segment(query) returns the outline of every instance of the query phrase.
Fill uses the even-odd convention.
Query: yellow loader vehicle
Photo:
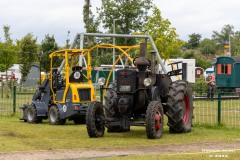
[[[49,55],[50,59],[50,74],[43,82],[39,87],[32,99],[32,104],[28,105],[24,105],[20,107],[23,111],[23,117],[20,119],[30,123],[41,123],[43,119],[49,118],[50,124],[55,125],[61,125],[66,123],[66,119],[73,120],[77,124],[85,123],[86,110],[87,110],[89,102],[95,101],[94,89],[91,78],[91,73],[90,54],[88,50],[70,49],[53,52]],[[63,59],[62,65],[58,68],[54,68],[55,62],[61,60],[59,59]],[[86,70],[86,75],[83,74],[82,70]],[[82,64],[84,59],[85,65]]]

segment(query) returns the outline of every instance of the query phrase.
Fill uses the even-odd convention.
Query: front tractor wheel
[[[60,114],[59,110],[57,106],[53,105],[49,110],[49,121],[51,125],[62,125],[66,123],[66,119],[62,119],[60,118]]]
[[[180,80],[179,81],[173,82],[173,83],[170,88],[168,102],[167,101],[168,110],[166,114],[168,117],[168,124],[170,133],[186,133],[191,131],[193,115],[193,109],[192,92],[188,82]]]
[[[163,126],[164,120],[163,113],[163,109],[162,105],[160,101],[151,101],[148,106],[146,113],[146,133],[148,138],[151,139],[156,139],[161,137],[163,132]]]
[[[42,121],[42,119],[41,118],[37,116],[37,110],[35,106],[33,105],[32,105],[28,107],[27,110],[27,122],[30,123],[41,123]]]
[[[105,117],[104,114],[104,112],[102,104],[100,102],[96,101],[91,103],[90,104],[88,108],[86,116],[86,120],[87,130],[89,137],[93,138],[93,137],[97,138],[98,137],[103,137],[105,129],[104,125],[104,121],[101,119]]]

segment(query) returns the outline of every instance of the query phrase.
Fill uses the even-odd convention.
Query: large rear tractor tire
[[[60,118],[60,114],[59,110],[57,106],[54,105],[50,107],[49,112],[49,121],[51,125],[64,125],[66,123],[66,119],[62,119]]]
[[[37,123],[41,123],[42,121],[42,119],[41,118],[37,116],[37,110],[35,106],[33,105],[32,105],[28,107],[27,110],[27,121],[28,123],[32,123],[36,124]]]
[[[184,133],[191,132],[192,123],[193,115],[193,108],[192,91],[187,81],[179,80],[174,82],[173,82],[171,86],[169,91],[169,95],[167,103],[168,109],[166,115],[168,116],[168,120],[169,132],[172,133]]]
[[[106,108],[105,113],[107,118],[113,117],[115,114],[114,105],[112,100],[117,97],[117,95],[115,91],[116,91],[117,87],[116,81],[115,81],[111,83],[110,83],[108,87],[108,88],[112,88],[111,89],[107,89],[105,99],[105,104]]]
[[[103,107],[101,103],[97,101],[90,103],[88,108],[86,116],[86,120],[87,130],[89,137],[94,138],[103,137],[105,129],[104,123],[105,122],[101,119],[105,117]]]
[[[146,130],[147,138],[152,139],[156,139],[161,137],[163,132],[164,116],[163,109],[162,105],[160,101],[151,101],[148,106],[146,113],[146,121],[145,119],[146,125]]]

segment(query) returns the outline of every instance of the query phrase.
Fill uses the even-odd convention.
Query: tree
[[[55,39],[54,36],[49,36],[49,35],[48,33],[45,37],[45,38],[41,43],[40,47],[40,51],[43,51],[43,55],[42,55],[41,59],[40,63],[41,61],[42,70],[46,72],[49,72],[50,70],[50,61],[49,54],[55,51],[59,48],[56,42],[55,43]],[[61,62],[60,59],[59,61],[54,61],[57,62],[53,65],[56,66],[60,66]]]
[[[0,71],[4,72],[5,70],[6,72],[6,77],[7,75],[7,71],[11,66],[12,68],[13,64],[17,62],[17,56],[16,51],[17,53],[18,49],[13,43],[13,41],[10,36],[10,26],[5,25],[3,26],[4,34],[4,38],[5,40],[2,44],[0,41],[0,55],[1,59],[0,64]]]
[[[98,28],[100,21],[99,23],[99,19],[96,19],[91,10],[91,7],[90,0],[85,0],[85,5],[83,7],[83,20],[85,24],[85,28],[87,33],[96,33],[100,32]],[[94,51],[91,51],[92,65],[94,66],[99,63],[99,58],[95,58],[98,56],[98,52],[96,50],[92,50]],[[89,37],[89,36],[85,39],[87,39],[87,42],[84,47],[90,48],[96,43],[96,39],[94,43],[94,37]]]
[[[183,58],[188,59],[196,59],[196,65],[197,67],[201,67],[205,69],[209,68],[210,66],[211,68],[211,61],[206,58],[201,54],[200,54],[198,50],[187,50],[182,56]]]
[[[199,45],[201,39],[201,35],[199,34],[194,33],[190,35],[189,34],[189,39],[186,45],[187,49],[194,49],[200,46]]]
[[[5,43],[1,43],[0,41],[0,55],[1,59],[0,64],[0,71],[2,72],[6,71],[6,75],[7,75],[7,71],[11,66],[12,68],[13,64],[17,62],[17,57],[16,53],[17,51],[17,47],[10,44]]]
[[[214,31],[213,30],[212,39],[214,40],[219,44],[223,45],[229,42],[229,35],[235,32],[233,31],[234,27],[234,26],[227,24],[229,25],[225,25],[220,32]]]
[[[138,31],[142,31],[142,27],[144,26],[147,19],[147,15],[152,6],[152,0],[102,0],[102,4],[101,8],[98,8],[99,17],[102,22],[105,29],[109,29],[109,32],[113,33],[113,21],[116,20],[116,33],[130,34],[131,32]]]
[[[234,32],[236,33],[230,37],[232,37],[231,40],[231,55],[234,56],[240,56],[240,31],[236,31],[238,32]]]
[[[13,42],[13,41],[10,36],[10,26],[6,25],[4,25],[3,28],[4,32],[5,44],[11,44],[12,46]]]
[[[32,63],[34,63],[37,59],[37,50],[38,52],[37,38],[33,38],[35,37],[30,33],[28,33],[28,34],[21,39],[22,40],[17,40],[17,45],[18,45],[20,49],[19,56],[19,63],[21,64],[21,68],[22,80],[25,81],[28,74],[31,68]]]
[[[85,5],[83,7],[83,20],[85,24],[84,28],[85,27],[87,33],[97,33],[99,32],[98,28],[99,24],[99,20],[96,20],[94,15],[93,14],[91,10],[91,7],[90,0],[85,0]]]
[[[176,29],[173,27],[171,27],[171,23],[167,18],[166,20],[162,18],[160,10],[155,6],[153,10],[153,14],[151,18],[150,16],[144,28],[145,35],[146,34],[151,35],[159,52],[165,59],[173,56],[179,53],[180,52],[180,48],[184,43],[183,41],[179,40],[178,39],[178,34],[176,33]]]
[[[216,52],[216,42],[214,40],[208,39],[207,38],[203,40],[200,42],[200,51],[201,53],[206,55],[211,54],[215,54]]]

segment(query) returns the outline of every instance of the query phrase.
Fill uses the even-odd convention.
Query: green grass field
[[[153,140],[149,140],[146,136],[144,127],[132,127],[130,132],[126,133],[109,133],[105,132],[104,138],[89,138],[86,129],[86,125],[74,125],[73,122],[67,122],[67,125],[59,126],[53,126],[48,123],[48,121],[45,121],[41,124],[30,124],[19,121],[17,117],[0,117],[0,124],[1,127],[0,132],[0,152],[18,151],[31,150],[45,150],[60,149],[83,148],[108,148],[119,147],[148,146],[170,144],[187,144],[191,143],[214,142],[240,142],[239,131],[240,133],[240,128],[233,128],[205,125],[198,125],[193,128],[191,133],[183,134],[171,134],[168,132],[168,128],[165,124],[164,130],[163,137],[159,139]]]
[[[171,134],[168,132],[167,119],[165,116],[165,124],[163,136],[162,138],[155,140],[149,140],[146,136],[144,127],[131,127],[131,131],[127,133],[109,133],[105,132],[104,138],[89,138],[86,129],[86,125],[76,125],[72,122],[68,121],[66,125],[60,126],[53,126],[49,124],[48,120],[46,120],[41,124],[30,124],[18,121],[22,114],[22,113],[18,108],[24,104],[31,103],[32,94],[17,94],[16,109],[16,114],[11,117],[13,109],[12,107],[13,103],[12,98],[0,98],[0,127],[1,125],[0,134],[0,152],[24,151],[29,150],[46,150],[61,149],[84,148],[120,148],[139,146],[154,146],[171,145],[212,142],[240,142],[239,132],[240,133],[240,100],[221,100],[221,119],[222,125],[218,126],[218,101],[208,101],[202,100],[194,101],[195,110],[194,111],[194,126],[191,133],[183,134]],[[227,158],[234,159],[240,157],[240,152],[239,150],[232,153],[228,153],[224,154],[220,153],[193,153],[150,155],[145,155],[121,157],[112,157],[108,159],[136,159],[143,160],[151,158],[152,159],[200,159]],[[226,155],[230,157],[218,157],[221,156],[226,156]]]

